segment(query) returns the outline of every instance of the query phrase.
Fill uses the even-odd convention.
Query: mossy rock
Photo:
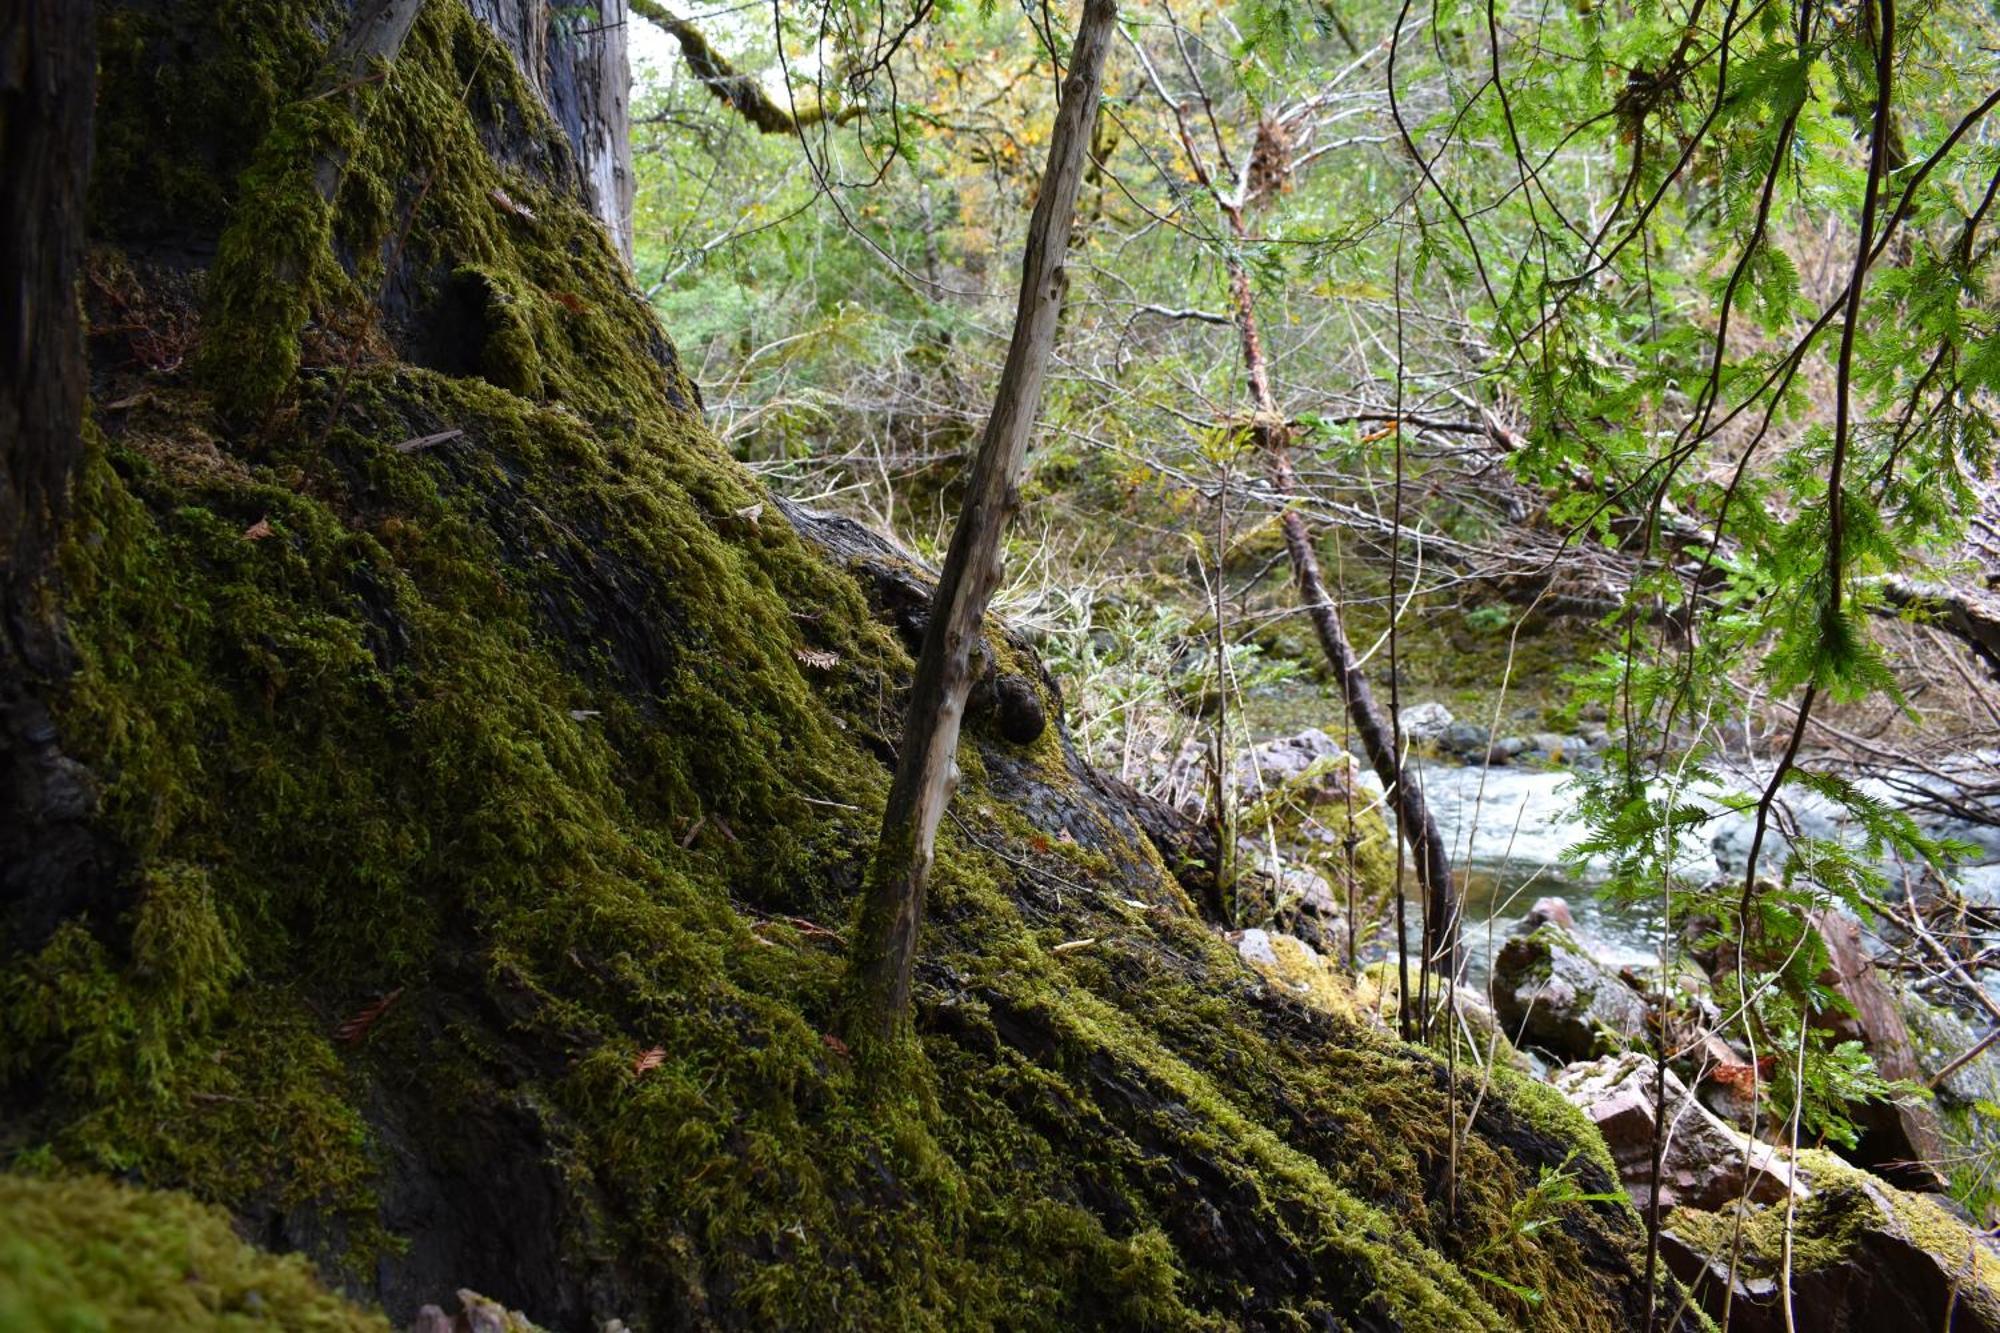
[[[1281,995],[1289,996],[1320,1011],[1351,1020],[1359,1020],[1364,1012],[1357,1006],[1353,982],[1308,943],[1293,936],[1254,928],[1243,931],[1238,940],[1238,954]]]
[[[1730,1305],[1730,1327],[1753,1333],[1794,1327],[1839,1332],[1884,1329],[1949,1329],[1964,1333],[2000,1329],[2000,1258],[1988,1238],[1975,1232],[1932,1197],[1904,1192],[1824,1151],[1804,1150],[1797,1157],[1797,1169],[1813,1191],[1789,1215],[1782,1204],[1759,1209],[1737,1223],[1731,1215],[1676,1207],[1665,1219],[1662,1252],[1711,1315],[1719,1316],[1727,1295],[1734,1252],[1735,1293]],[[1792,1314],[1788,1320],[1780,1287],[1789,1254]]]
[[[837,1037],[845,932],[880,816],[911,663],[894,618],[844,564],[806,542],[703,425],[673,351],[573,187],[562,142],[508,56],[459,0],[426,3],[393,70],[328,97],[321,62],[346,5],[106,3],[103,142],[131,148],[151,117],[170,124],[175,192],[152,210],[105,205],[98,220],[90,426],[57,588],[77,667],[52,695],[60,747],[92,775],[99,857],[8,922],[0,968],[0,1149],[54,1171],[100,1171],[200,1197],[402,1320],[440,1293],[474,1287],[550,1327],[1088,1328],[1626,1329],[1639,1317],[1644,1244],[1627,1207],[1567,1201],[1526,1229],[1516,1209],[1549,1170],[1576,1170],[1585,1193],[1613,1189],[1588,1133],[1525,1089],[1482,1091],[1370,1025],[1273,995],[1194,914],[1118,789],[1079,762],[1037,664],[1006,634],[988,636],[991,660],[1050,699],[1052,723],[1029,741],[974,725],[959,754],[965,780],[941,840],[916,980],[917,1052],[894,1084],[865,1081]],[[106,151],[94,198],[137,200],[157,174],[142,153]],[[191,355],[168,365],[133,361],[134,318],[192,332]],[[306,187],[328,144],[346,155],[331,203]]]
[[[1505,1030],[1524,1045],[1542,1048],[1561,1061],[1588,1059],[1603,1053],[1615,1053],[1643,1040],[1646,1011],[1643,1000],[1608,967],[1596,959],[1567,929],[1549,921],[1524,936],[1508,937],[1494,959],[1491,985],[1494,1007]]]
[[[2000,1055],[1989,1049],[1959,1067],[1935,1086],[1935,1108],[1940,1127],[1951,1149],[1946,1165],[1954,1196],[1989,1225],[2000,1215],[2000,1185],[1995,1182],[1994,1162],[2000,1151]],[[1973,1048],[1980,1038],[1977,1029],[1952,1009],[1932,1004],[1909,989],[1898,990],[1897,1003],[1909,1030],[1912,1052],[1923,1074],[1934,1077],[1960,1054]]]

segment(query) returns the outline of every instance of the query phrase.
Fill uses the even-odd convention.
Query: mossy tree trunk
[[[81,458],[85,378],[77,284],[84,247],[84,204],[90,164],[95,61],[92,5],[86,0],[12,0],[0,13],[0,228],[0,438],[0,883],[1,937],[36,939],[67,910],[86,879],[94,844],[81,824],[88,800],[75,768],[58,749],[47,707],[49,690],[67,673],[69,653],[47,589],[73,471]]]
[[[851,973],[850,1034],[865,1041],[893,1037],[907,1022],[913,963],[938,825],[957,782],[956,750],[967,697],[976,674],[983,616],[1002,573],[1002,539],[1019,501],[1018,485],[1032,438],[1047,363],[1054,344],[1066,283],[1064,264],[1101,89],[1103,61],[1117,23],[1115,0],[1087,0],[1075,38],[1042,186],[1030,224],[1012,340],[925,631],[878,847],[869,870]]]

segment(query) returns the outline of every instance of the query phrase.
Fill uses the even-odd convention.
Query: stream
[[[1511,927],[1540,897],[1559,896],[1568,902],[1581,941],[1602,961],[1614,967],[1653,964],[1658,958],[1659,911],[1657,902],[1613,900],[1600,891],[1604,879],[1563,860],[1563,852],[1586,832],[1574,816],[1573,776],[1568,770],[1430,763],[1423,769],[1426,796],[1455,865],[1463,872],[1468,980],[1483,987],[1490,960]],[[1719,808],[1714,788],[1700,796],[1718,812],[1713,820],[1684,844],[1681,872],[1695,879],[1743,872],[1753,826],[1750,816]],[[1956,873],[1960,888],[1974,901],[2000,906],[2000,828],[1923,817],[1924,831],[1972,843],[1973,852]],[[1842,833],[1843,816],[1824,801],[1792,795],[1788,803],[1803,833],[1830,838]],[[1761,863],[1775,876],[1785,857],[1785,840],[1774,831],[1768,836]],[[1881,783],[1862,783],[1863,790],[1893,801],[1896,793]],[[1968,756],[1968,767],[1991,765],[1993,756]],[[1755,788],[1755,777],[1741,777],[1743,788]]]

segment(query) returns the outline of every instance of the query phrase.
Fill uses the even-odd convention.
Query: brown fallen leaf
[[[334,1035],[337,1040],[351,1044],[359,1041],[393,1006],[402,993],[402,988],[398,987],[378,997],[335,1028]]]
[[[801,648],[795,650],[795,656],[803,665],[821,670],[830,670],[840,662],[839,654],[831,651]]]
[[[267,517],[262,517],[242,532],[242,537],[249,541],[260,541],[271,537],[275,534]]]
[[[852,1055],[846,1043],[837,1036],[830,1034],[823,1034],[822,1040],[827,1047],[838,1055],[845,1057]]]
[[[753,530],[759,530],[759,521],[762,515],[764,507],[763,503],[759,502],[734,511],[736,516],[745,520]]]
[[[634,1061],[633,1070],[635,1076],[642,1075],[663,1064],[665,1054],[664,1047],[656,1046],[639,1054]]]

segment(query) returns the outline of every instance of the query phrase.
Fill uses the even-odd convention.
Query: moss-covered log
[[[98,156],[88,272],[90,404],[51,603],[65,611],[76,669],[47,695],[63,748],[91,773],[96,879],[69,911],[9,928],[0,962],[0,1150],[16,1173],[109,1173],[223,1206],[261,1247],[308,1252],[326,1278],[398,1319],[469,1286],[565,1331],[616,1315],[633,1327],[1630,1328],[1640,1320],[1638,1221],[1623,1204],[1561,1202],[1535,1227],[1519,1211],[1547,1172],[1610,1188],[1602,1144],[1551,1092],[1514,1082],[1480,1102],[1431,1055],[1269,991],[1200,921],[1121,799],[1073,754],[1053,686],[1018,641],[989,635],[994,666],[1059,721],[1025,740],[977,709],[962,749],[961,818],[943,829],[914,998],[923,1061],[902,1097],[865,1102],[831,1025],[860,871],[882,810],[922,576],[859,544],[838,559],[806,540],[702,427],[689,382],[581,195],[568,143],[504,48],[459,0],[428,0],[392,63],[328,97],[328,49],[352,16],[339,0],[122,1],[101,7]],[[1478,1107],[1451,1192],[1446,1124]],[[343,164],[330,197],[313,186],[329,148]],[[20,1216],[0,1208],[0,1248],[19,1243]]]

